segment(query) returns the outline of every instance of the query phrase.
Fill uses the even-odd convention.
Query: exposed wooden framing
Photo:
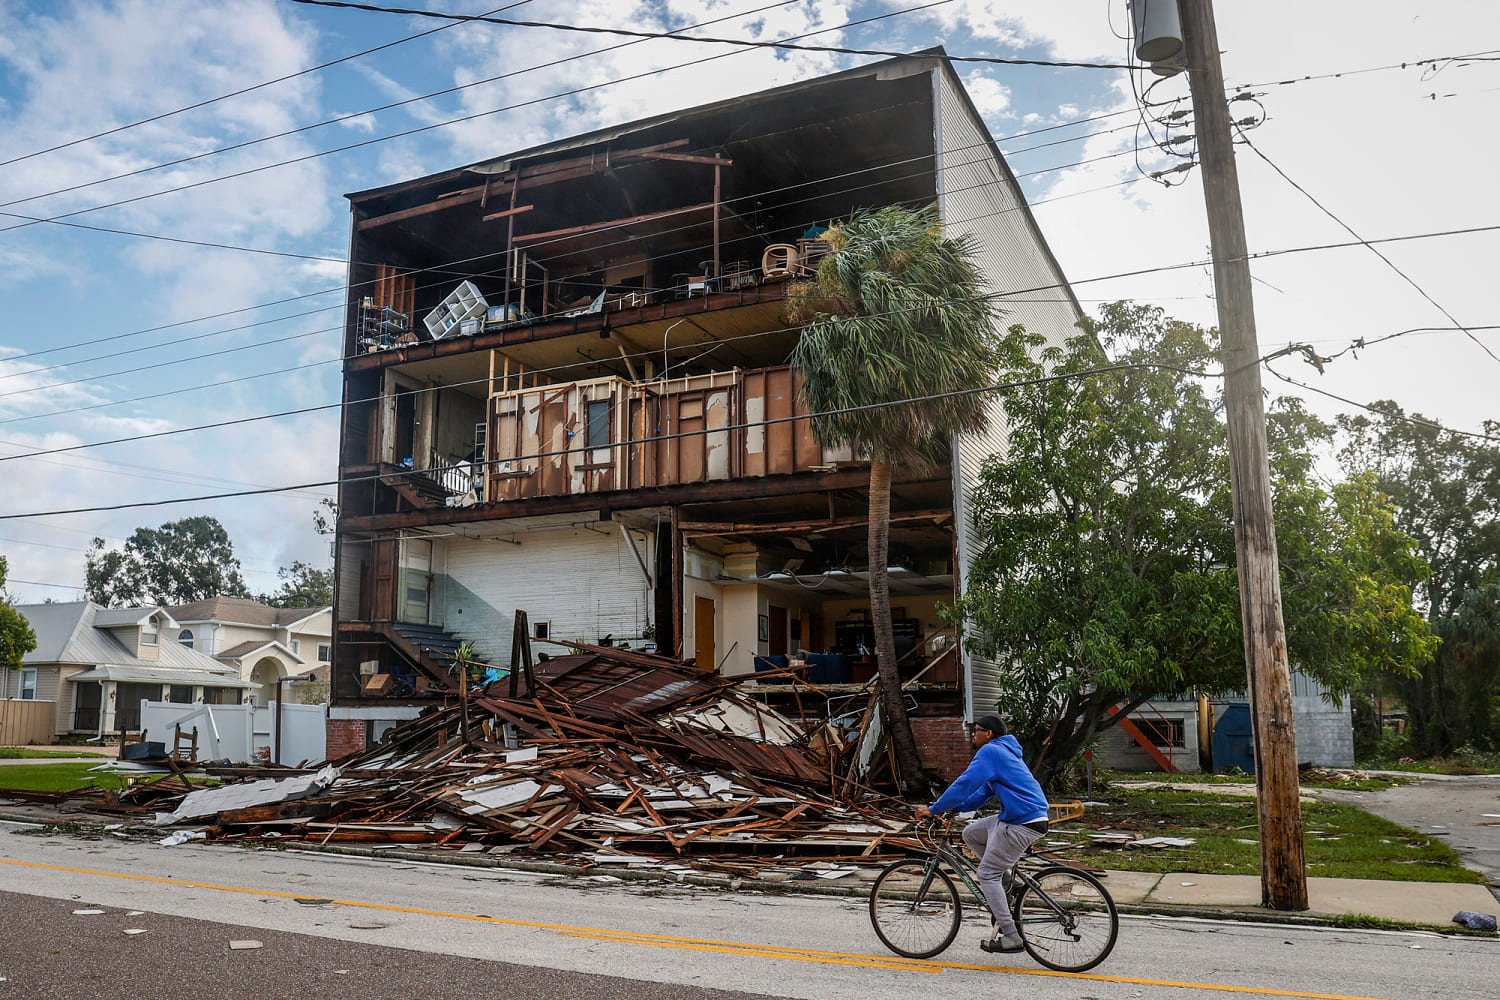
[[[830,489],[863,488],[868,485],[868,470],[862,466],[839,470],[683,484],[647,489],[622,490],[528,498],[460,508],[432,508],[421,511],[353,516],[339,519],[339,531],[381,531],[407,527],[499,520],[509,518],[590,511],[625,510],[671,505],[759,499],[769,497],[811,494]],[[920,483],[947,484],[950,479],[915,480]]]
[[[625,364],[629,377],[632,382],[639,382],[640,380],[632,361],[630,353],[626,351],[625,344],[617,342],[616,346]]]
[[[358,223],[359,230],[363,231],[448,209],[460,205],[478,201],[486,196],[487,184],[449,193],[440,199],[409,208],[369,218]]]
[[[487,222],[503,218],[508,218],[534,209],[535,205],[522,205],[495,213],[483,216],[481,221]],[[511,193],[514,195],[514,188]]]
[[[638,547],[628,527],[622,522],[616,521],[621,533],[637,562],[648,587],[654,587],[654,582],[652,576]]]
[[[444,193],[421,205],[369,218],[358,223],[358,229],[362,231],[447,209],[460,205],[485,201],[490,193],[499,194],[514,186],[515,181],[530,181],[534,186],[581,178],[602,171],[592,155],[584,157],[577,157],[553,163],[520,168],[512,172],[513,179],[501,185],[491,183],[493,175],[487,176],[485,183]],[[626,159],[644,158],[639,155],[688,144],[687,138],[614,155]]]
[[[517,206],[517,195],[520,182],[518,174],[510,186],[511,201],[508,219],[504,261],[506,265],[504,296],[504,307],[507,312],[510,308],[512,280],[515,269],[515,210]],[[520,278],[524,282],[524,274]]]
[[[868,525],[868,516],[857,516],[838,520],[816,519],[759,524],[751,522],[708,522],[680,521],[680,530],[688,537],[735,534],[791,534],[861,527]],[[889,519],[892,523],[925,520],[939,521],[953,518],[952,508],[934,508],[914,511],[891,513]]]
[[[687,154],[664,152],[639,152],[634,155],[641,158],[710,165],[733,165],[733,159],[723,158],[721,153],[711,157]]]
[[[670,210],[631,217],[543,232],[524,234],[518,238],[521,242],[529,243],[542,240],[555,239],[578,235],[604,229],[617,228],[687,213],[711,207],[707,204],[697,204]],[[712,206],[717,219],[717,203]]]

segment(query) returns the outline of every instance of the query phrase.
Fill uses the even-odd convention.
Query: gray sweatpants
[[[1031,843],[1040,838],[1043,834],[1029,827],[1005,823],[993,815],[972,822],[965,827],[962,834],[964,841],[980,859],[977,870],[980,887],[995,917],[1002,935],[1015,935],[1017,931],[1006,897],[1002,879]]]

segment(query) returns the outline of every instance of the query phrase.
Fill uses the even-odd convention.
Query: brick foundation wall
[[[366,721],[361,719],[327,719],[326,724],[326,755],[328,760],[334,760],[351,753],[364,750],[366,746],[365,736],[366,730]]]
[[[966,769],[975,752],[970,741],[972,728],[958,716],[911,717],[913,733],[922,763],[936,769],[943,781],[951,781]]]

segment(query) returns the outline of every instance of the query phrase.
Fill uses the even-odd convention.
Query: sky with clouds
[[[444,21],[265,0],[0,0],[0,279],[8,320],[0,330],[0,515],[318,482],[335,476],[336,409],[14,461],[5,456],[335,403],[348,216],[343,195],[613,124],[850,68],[875,58]],[[1350,242],[1341,222],[1368,240],[1500,225],[1492,176],[1500,62],[1446,58],[1500,50],[1500,7],[1488,2],[1219,1],[1217,16],[1226,79],[1255,93],[1234,114],[1259,121],[1237,155],[1252,253]],[[1211,279],[1204,266],[1113,279],[1109,275],[1205,260],[1209,247],[1198,172],[1179,174],[1170,188],[1144,175],[1180,162],[1152,144],[1184,133],[1140,121],[1140,93],[1155,77],[1116,70],[967,64],[959,72],[1033,203],[1039,224],[1086,309],[1119,297],[1151,302],[1194,322],[1214,322]],[[953,55],[1120,63],[1127,56],[1125,0],[790,0],[528,0],[445,0],[429,9],[559,23],[700,34],[906,51],[942,44]],[[1253,264],[1262,352],[1297,341],[1324,353],[1418,327],[1500,324],[1490,287],[1500,230],[1381,243],[1380,249],[1422,292],[1364,246],[1269,255]],[[10,592],[25,601],[76,598],[91,537],[117,544],[136,526],[206,512],[230,529],[252,590],[274,590],[278,566],[329,557],[310,515],[326,487],[263,496],[101,513],[0,520],[0,552],[10,560]],[[1359,403],[1386,398],[1465,431],[1499,417],[1500,330],[1417,332],[1340,357],[1322,375],[1293,357],[1276,362],[1283,373]],[[1145,94],[1159,119],[1188,106],[1184,80],[1160,81]],[[1266,377],[1270,389],[1299,395],[1325,417],[1352,407]]]

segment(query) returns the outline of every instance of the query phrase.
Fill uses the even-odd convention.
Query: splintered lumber
[[[389,731],[380,744],[335,761],[319,772],[288,772],[284,799],[269,782],[255,796],[222,796],[235,805],[214,815],[210,836],[246,841],[417,844],[439,849],[579,855],[588,861],[673,858],[726,871],[757,872],[766,862],[733,860],[759,854],[865,860],[886,856],[911,844],[904,807],[850,779],[848,770],[858,743],[821,726],[811,734],[737,689],[739,683],[664,657],[582,645],[537,667],[529,689],[509,698],[505,680],[471,692],[465,705],[448,705]],[[185,777],[173,775],[139,796],[160,811],[196,789]],[[497,736],[503,730],[516,738],[510,747],[471,735]]]

